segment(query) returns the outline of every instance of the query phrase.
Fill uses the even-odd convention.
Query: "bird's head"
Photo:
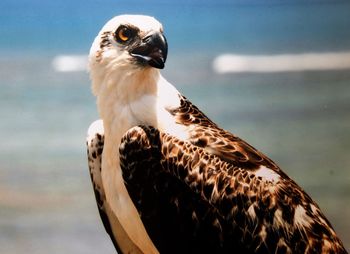
[[[95,75],[101,75],[105,76],[109,72],[114,72],[121,69],[125,73],[134,73],[135,71],[149,69],[163,69],[167,56],[168,47],[166,39],[164,35],[162,25],[155,18],[141,15],[121,15],[113,18],[106,23],[95,39],[90,50],[90,73],[93,79]]]

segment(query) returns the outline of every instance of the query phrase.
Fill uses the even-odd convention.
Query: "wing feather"
[[[243,140],[227,131],[220,128],[213,122],[193,104],[183,96],[180,96],[180,107],[169,111],[176,119],[178,123],[188,126],[191,126],[190,137],[189,141],[196,146],[205,148],[208,153],[217,155],[223,160],[243,167],[246,169],[256,169],[262,165],[267,167],[280,173],[282,173],[274,162],[262,153]]]
[[[260,170],[247,170],[238,163],[231,163],[224,160],[219,156],[189,142],[179,140],[167,134],[150,127],[139,126],[129,130],[124,137],[120,148],[121,166],[128,191],[138,210],[147,231],[161,253],[200,253],[196,248],[201,248],[202,253],[228,253],[238,251],[238,253],[302,253],[347,253],[331,226],[318,207],[312,200],[297,184],[284,174],[273,171],[274,177],[263,175],[271,169],[264,167]],[[175,224],[168,223],[175,220]]]

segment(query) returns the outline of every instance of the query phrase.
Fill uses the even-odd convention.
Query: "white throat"
[[[119,142],[123,134],[129,129],[137,125],[150,125],[154,127],[183,139],[187,139],[187,135],[184,126],[177,124],[174,117],[168,111],[180,106],[180,102],[179,93],[176,88],[163,78],[158,69],[152,68],[142,68],[126,69],[120,68],[117,70],[113,70],[97,77],[105,77],[102,79],[95,80],[93,75],[93,88],[97,97],[97,104],[100,115],[104,123],[105,133],[107,141],[112,141],[115,147],[119,146]]]

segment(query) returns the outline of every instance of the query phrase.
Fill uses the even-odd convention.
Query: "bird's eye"
[[[116,38],[116,40],[120,43],[124,43],[131,39],[133,35],[133,31],[129,28],[125,26],[120,26],[117,30],[115,34]]]

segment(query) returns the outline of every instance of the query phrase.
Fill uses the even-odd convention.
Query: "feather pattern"
[[[250,145],[238,137],[220,128],[213,122],[194,105],[182,95],[179,95],[180,99],[180,107],[177,108],[170,111],[171,113],[176,119],[178,123],[187,126],[192,125],[189,141],[196,146],[202,147],[210,153],[218,155],[222,160],[236,164],[245,168],[256,169],[260,166],[263,165],[276,171],[280,171],[278,167],[274,162]]]
[[[161,253],[320,253],[347,253],[329,223],[318,207],[306,193],[292,180],[284,174],[275,181],[263,176],[258,176],[257,172],[226,161],[202,148],[176,138],[151,127],[139,126],[129,130],[123,138],[120,148],[120,158],[123,175],[128,191],[140,214],[142,220],[151,238]]]

